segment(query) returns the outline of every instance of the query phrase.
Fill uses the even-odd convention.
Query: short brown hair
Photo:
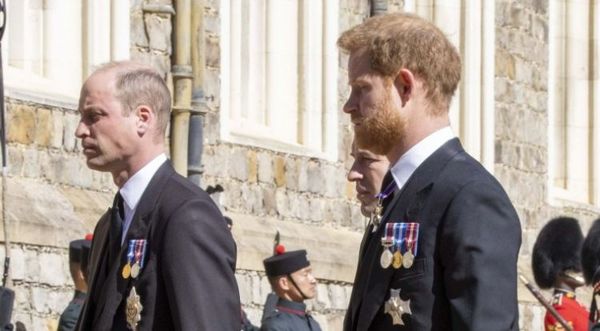
[[[146,105],[150,107],[157,117],[157,133],[160,137],[164,136],[170,118],[171,104],[171,95],[162,76],[153,68],[144,64],[132,61],[115,61],[103,65],[95,72],[114,72],[115,76],[115,96],[123,106],[126,115],[141,105]]]
[[[365,49],[370,61],[371,69],[387,77],[395,77],[403,67],[411,71],[422,80],[427,90],[427,98],[437,107],[447,109],[460,80],[461,70],[461,64],[460,57],[456,49],[449,41],[441,30],[431,23],[415,15],[403,13],[398,13],[371,17],[361,24],[346,31],[340,36],[337,42],[339,47],[351,53]]]

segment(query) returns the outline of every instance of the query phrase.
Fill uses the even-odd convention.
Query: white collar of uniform
[[[393,166],[390,170],[398,188],[401,189],[406,183],[410,177],[419,166],[431,155],[444,144],[455,137],[455,136],[450,127],[447,126],[431,134],[419,142],[402,155],[398,161]]]
[[[160,167],[167,159],[166,155],[163,153],[156,157],[137,172],[126,182],[120,190],[121,195],[123,198],[124,202],[130,210],[135,210],[143,193],[154,175]]]

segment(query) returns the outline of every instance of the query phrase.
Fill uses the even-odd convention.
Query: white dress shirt
[[[399,190],[401,190],[416,169],[431,155],[444,144],[455,137],[455,136],[450,127],[448,126],[431,134],[419,142],[401,156],[399,160],[394,164],[390,170]]]
[[[159,155],[137,172],[123,185],[119,191],[123,199],[124,209],[124,219],[122,229],[121,245],[123,244],[126,234],[130,226],[138,204],[141,198],[141,197],[148,185],[154,175],[160,167],[167,159],[166,155],[164,153]]]

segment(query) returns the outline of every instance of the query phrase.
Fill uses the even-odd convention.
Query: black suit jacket
[[[240,330],[241,323],[239,293],[234,275],[236,258],[236,248],[233,239],[219,210],[206,193],[175,172],[167,160],[159,169],[142,195],[120,253],[120,259],[109,263],[108,259],[111,210],[104,214],[96,226],[90,254],[90,288],[77,330],[128,330],[125,315],[125,303],[133,285],[141,298],[142,310],[138,330]],[[122,277],[122,268],[126,262],[127,244],[130,239],[147,239],[145,264],[139,276],[135,279]]]
[[[351,299],[344,323],[344,331],[387,330],[487,330],[518,330],[517,283],[517,260],[521,239],[521,229],[517,214],[500,184],[475,160],[466,153],[456,138],[447,142],[419,166],[400,192],[396,191],[391,201],[384,211],[382,222],[416,222],[420,224],[417,254],[411,269],[382,268],[379,263],[382,250],[381,239],[385,225],[380,226],[374,235],[368,228],[363,241]],[[401,300],[410,300],[411,315],[403,314],[403,326],[393,325],[391,317],[384,313],[384,304],[389,298],[391,288],[400,290]]]

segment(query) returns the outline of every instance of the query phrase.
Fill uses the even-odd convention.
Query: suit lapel
[[[463,150],[458,139],[454,138],[443,145],[422,163],[415,171],[399,193],[395,194],[393,200],[385,211],[382,219],[382,223],[375,234],[375,238],[381,238],[386,223],[393,222],[422,221],[414,219],[409,220],[403,219],[389,219],[397,214],[406,217],[407,207],[417,194],[431,190],[432,184],[448,161],[455,155]],[[368,244],[364,258],[363,276],[365,280],[365,285],[360,296],[359,300],[364,298],[364,302],[360,306],[360,310],[356,316],[358,330],[367,329],[375,315],[382,305],[389,290],[389,284],[394,273],[393,268],[382,269],[379,263],[379,257],[383,250],[378,240],[371,239]]]
[[[122,268],[127,262],[127,253],[129,240],[134,239],[148,239],[152,219],[152,215],[163,188],[167,180],[175,173],[168,160],[156,171],[141,197],[120,250],[119,259],[111,262],[110,269],[100,295],[98,306],[102,316],[97,320],[98,325],[105,322],[109,329],[114,319],[115,314],[127,292],[133,279],[130,277],[126,279],[122,277]],[[146,251],[151,250],[148,245]]]

